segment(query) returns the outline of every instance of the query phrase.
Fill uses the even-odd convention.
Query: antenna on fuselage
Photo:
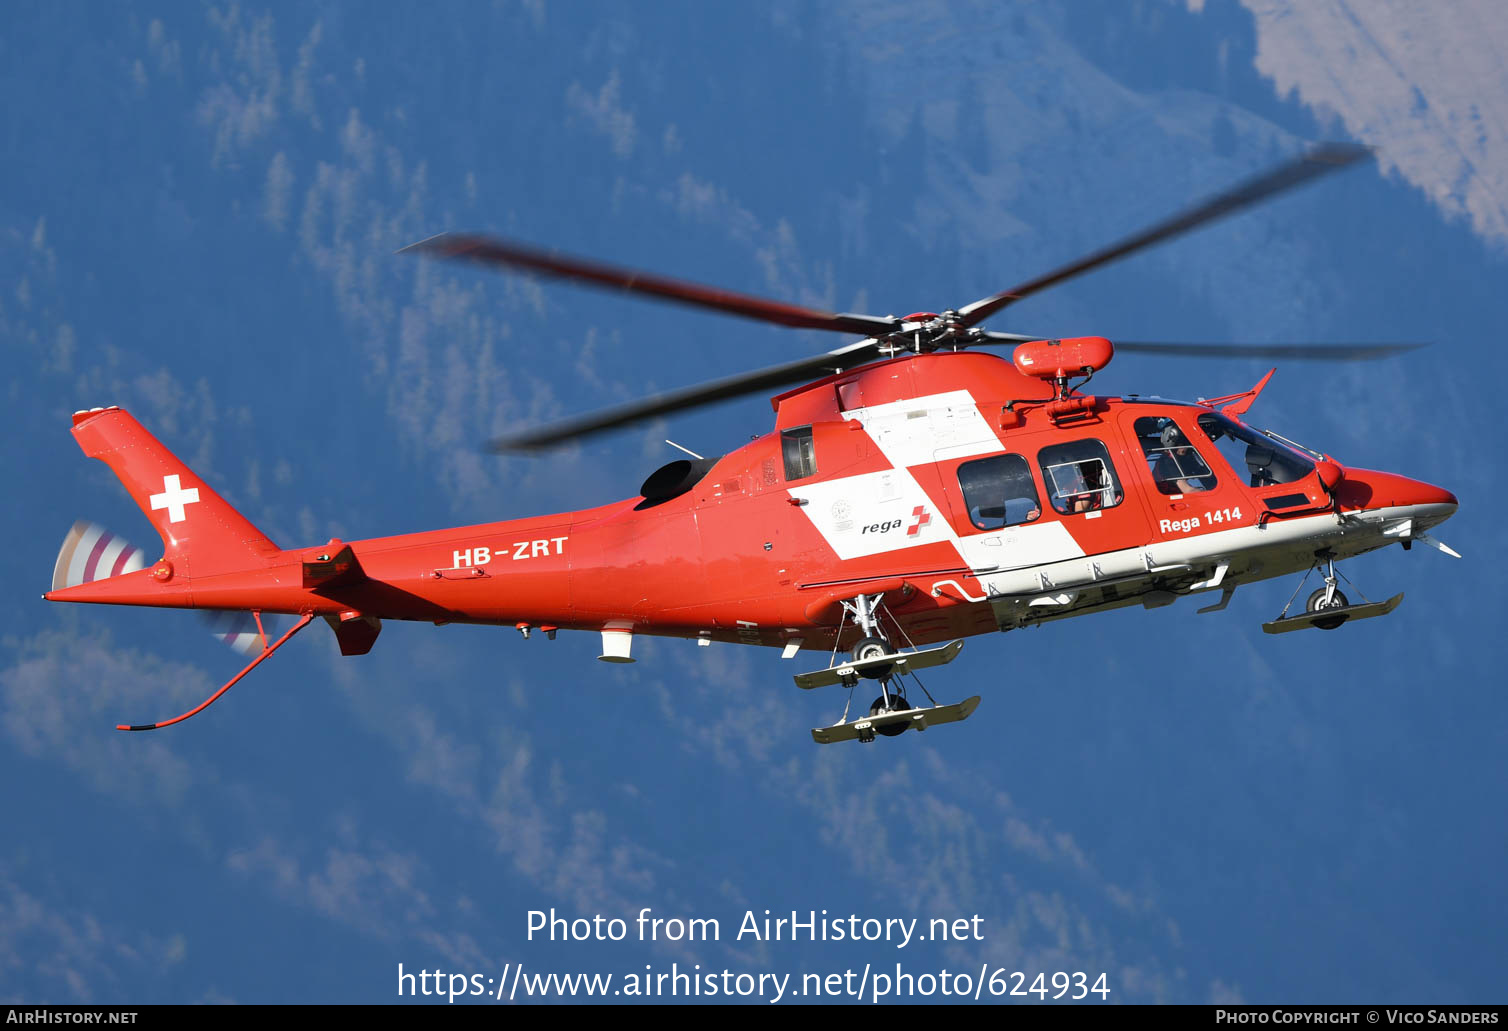
[[[677,449],[689,455],[695,459],[701,460],[705,457],[667,438],[664,442]]]

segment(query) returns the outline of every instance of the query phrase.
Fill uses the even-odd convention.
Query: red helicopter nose
[[[1374,509],[1403,506],[1448,506],[1451,511],[1442,514],[1447,516],[1453,513],[1458,504],[1456,496],[1445,488],[1391,473],[1361,469],[1348,469],[1336,489],[1336,495],[1343,509]]]

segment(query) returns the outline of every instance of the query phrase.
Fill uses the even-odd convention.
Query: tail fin
[[[279,552],[277,546],[214,491],[127,412],[114,406],[74,413],[72,432],[86,456],[104,461],[117,476],[164,541],[164,557],[187,576],[203,576],[243,569]]]

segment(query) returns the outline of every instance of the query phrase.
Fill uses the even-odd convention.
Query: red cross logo
[[[918,520],[914,525],[908,528],[907,536],[918,536],[922,528],[931,522],[931,516],[926,510],[925,506],[917,506],[913,511],[912,515]]]
[[[150,495],[149,499],[152,510],[167,509],[170,523],[182,522],[186,517],[185,506],[200,501],[198,488],[182,488],[180,474],[164,475],[164,489],[162,493]]]

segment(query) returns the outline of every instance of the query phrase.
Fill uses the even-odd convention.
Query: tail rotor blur
[[[139,570],[145,567],[145,553],[99,525],[85,520],[75,522],[65,538],[55,563],[52,585],[54,591]]]
[[[264,650],[269,644],[268,636],[275,636],[274,618],[268,615],[245,611],[206,611],[201,613],[208,630],[216,637],[239,654],[253,656]]]
[[[72,525],[56,558],[51,588],[56,591],[141,570],[147,566],[145,552],[102,526],[87,520],[79,520]],[[200,616],[209,632],[217,639],[241,655],[256,655],[268,645],[268,637],[277,635],[273,617],[242,610],[229,611],[201,611]]]

